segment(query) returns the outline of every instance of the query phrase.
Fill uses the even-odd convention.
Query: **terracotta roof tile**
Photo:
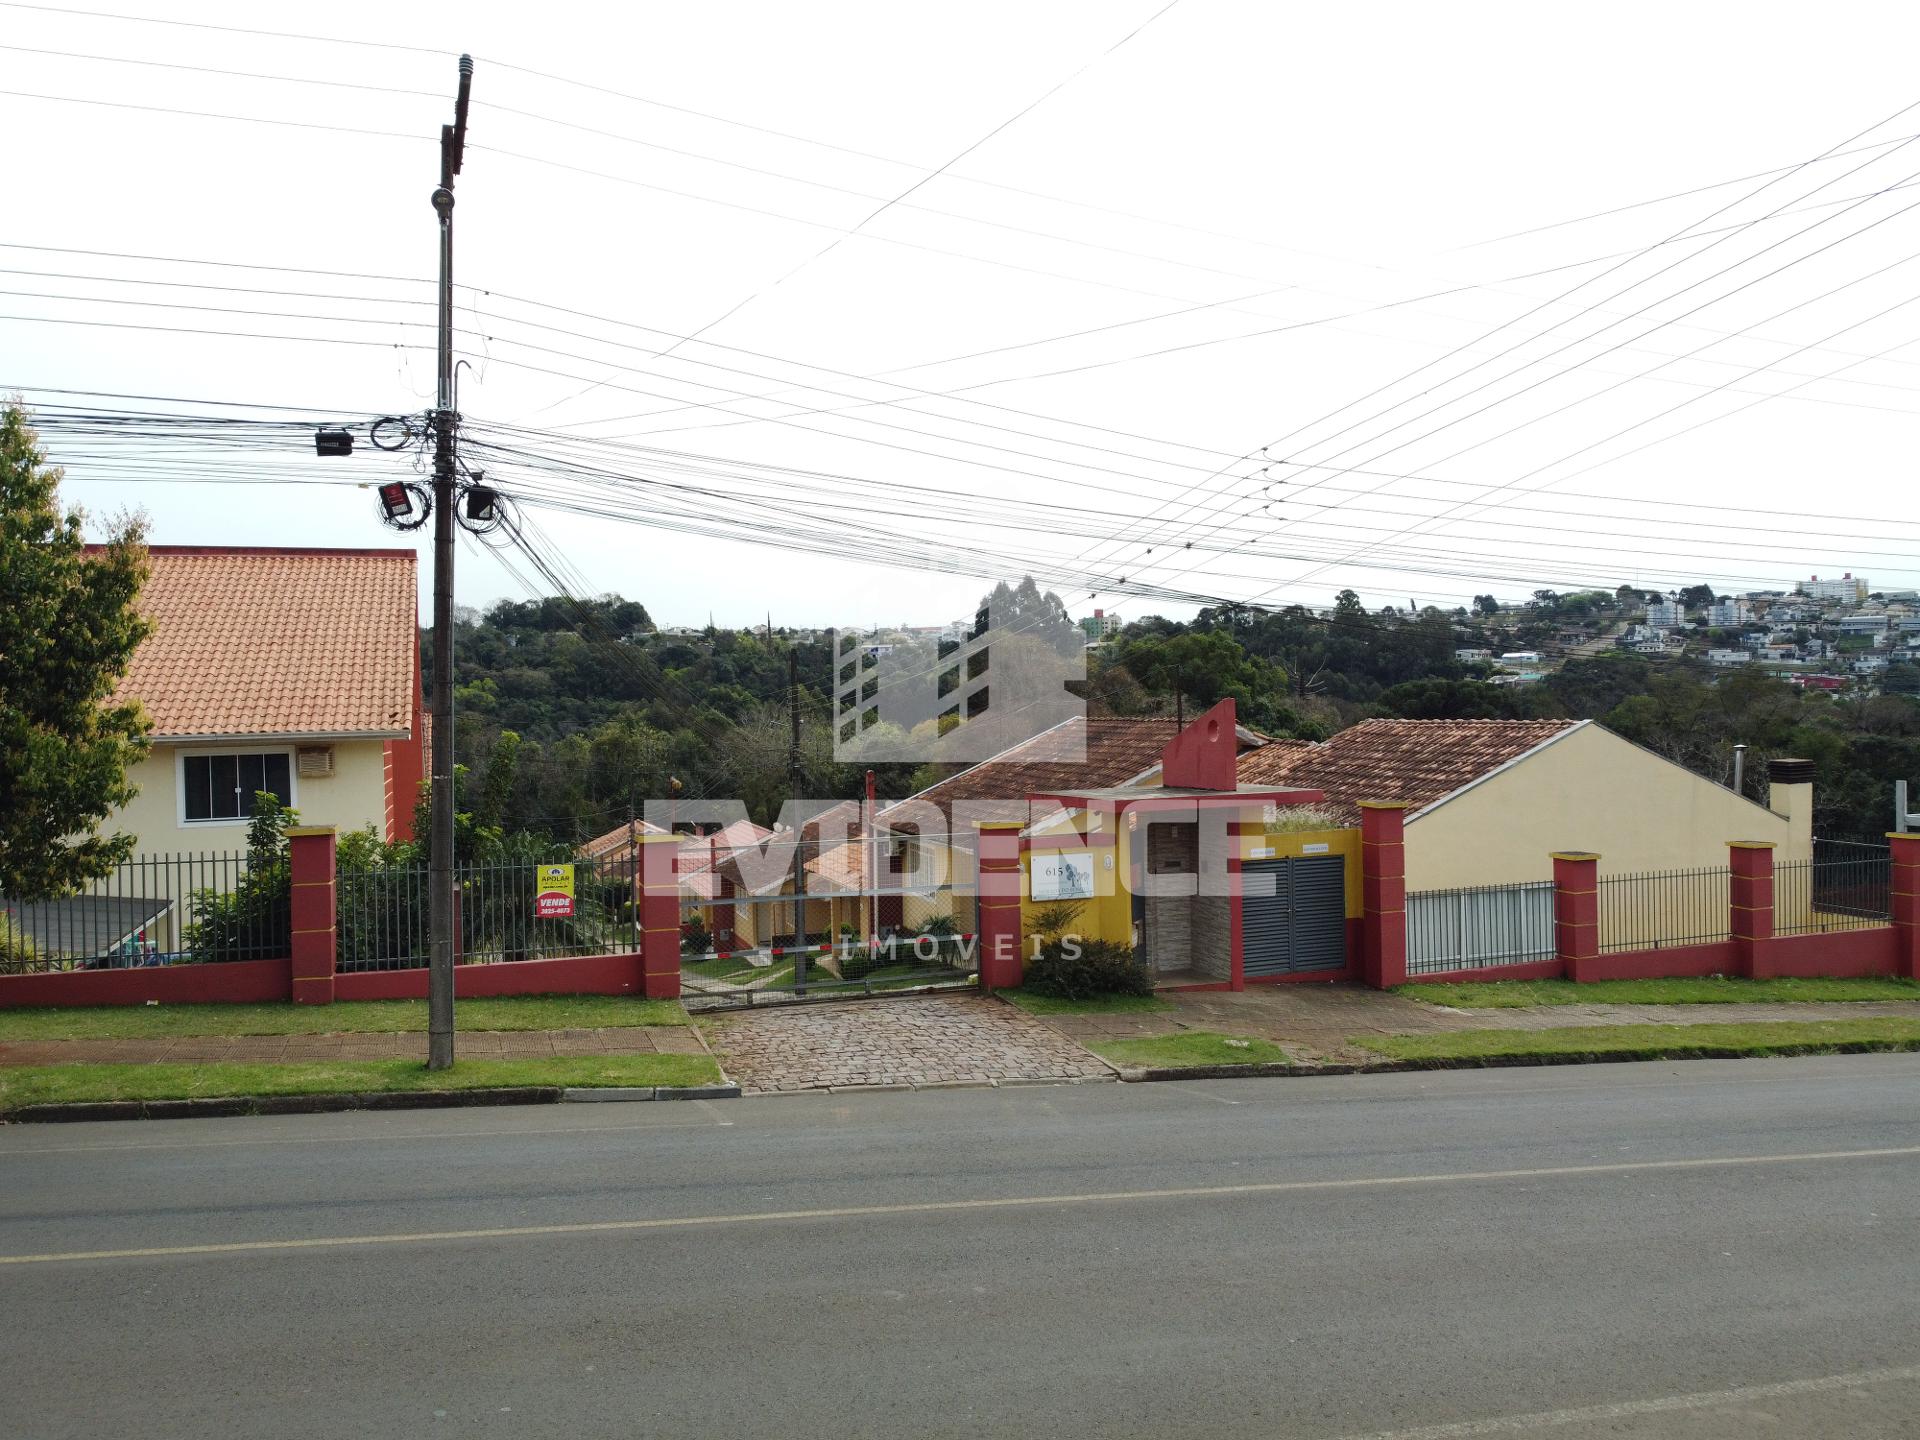
[[[916,794],[912,800],[933,803],[951,815],[950,806],[958,801],[1003,800],[1024,801],[1029,794],[1056,789],[1100,787],[1120,784],[1154,767],[1177,730],[1172,720],[1099,716],[1072,719]],[[1074,759],[1084,745],[1084,759]]]
[[[1366,720],[1318,745],[1285,740],[1242,755],[1237,770],[1242,783],[1292,785],[1326,791],[1326,806],[1343,823],[1356,823],[1360,801],[1401,801],[1422,809],[1538,746],[1573,729],[1579,722],[1560,720]]]
[[[636,821],[631,825],[624,823],[580,845],[577,852],[580,859],[591,861],[624,854],[629,848],[630,831],[643,835],[662,833],[659,827],[644,821]]]
[[[296,735],[404,735],[410,731],[415,681],[417,606],[416,556],[412,550],[297,550],[151,546],[151,574],[137,602],[155,628],[137,649],[115,700],[139,699],[154,723],[154,738]]]

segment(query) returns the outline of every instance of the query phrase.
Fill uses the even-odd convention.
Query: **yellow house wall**
[[[134,855],[145,856],[192,852],[231,852],[245,849],[246,821],[180,823],[178,803],[178,757],[183,754],[285,748],[268,743],[235,742],[223,745],[155,744],[147,758],[129,770],[129,779],[139,788],[135,798],[111,821],[109,829],[136,837]],[[343,833],[370,825],[386,839],[384,743],[378,740],[333,742],[335,774],[324,778],[293,776],[294,802],[303,825],[334,825]]]
[[[1123,820],[1116,844],[1070,845],[1063,847],[1066,853],[1086,852],[1094,857],[1095,897],[1083,902],[1070,930],[1084,938],[1126,945],[1132,941],[1131,900],[1125,882],[1130,853],[1129,838]],[[1031,852],[1021,855],[1021,927],[1031,959],[1032,938],[1038,934],[1040,913],[1061,902],[1035,901],[1032,897]],[[1074,824],[1084,826],[1085,815],[1075,812]],[[1102,825],[1112,824],[1103,818]]]
[[[1748,801],[1597,726],[1586,726],[1409,822],[1406,831],[1407,889],[1415,891],[1551,880],[1553,851],[1598,852],[1601,876],[1728,865],[1728,841],[1773,841],[1778,866],[1812,859],[1811,813],[1787,818]]]
[[[1135,844],[1143,832],[1129,828],[1122,818],[1115,846],[1086,846],[1095,857],[1096,894],[1076,919],[1074,930],[1086,937],[1128,946],[1133,936],[1132,899],[1128,884]],[[1340,856],[1347,861],[1345,907],[1349,917],[1359,917],[1363,906],[1359,851],[1360,844],[1358,828],[1338,828],[1271,835],[1260,833],[1243,834],[1240,839],[1240,859],[1285,858],[1316,854]],[[1029,937],[1036,933],[1038,913],[1049,904],[1031,899],[1031,855],[1022,854],[1022,931]],[[1249,822],[1258,821],[1261,811],[1249,810],[1244,818]],[[1115,859],[1110,871],[1103,861],[1108,853]],[[1325,851],[1309,848],[1324,845]]]

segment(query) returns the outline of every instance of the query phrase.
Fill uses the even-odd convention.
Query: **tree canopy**
[[[116,524],[106,544],[90,552],[82,537],[82,513],[61,510],[58,494],[61,471],[48,465],[22,407],[0,406],[0,610],[7,618],[0,630],[0,874],[0,893],[20,902],[62,895],[106,874],[130,853],[134,837],[100,834],[100,824],[134,795],[126,770],[145,754],[147,723],[137,703],[107,704],[147,626],[134,607],[147,570],[141,523],[132,517]]]

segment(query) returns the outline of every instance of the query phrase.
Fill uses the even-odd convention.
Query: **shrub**
[[[1072,1000],[1089,999],[1106,995],[1151,996],[1154,982],[1147,970],[1136,961],[1130,948],[1107,941],[1068,936],[1047,942],[1025,971],[1024,988],[1038,994]]]
[[[23,973],[34,967],[36,952],[30,938],[16,923],[11,912],[0,910],[0,974]]]
[[[1028,932],[1046,945],[1056,943],[1072,931],[1086,908],[1084,901],[1063,901],[1041,905],[1033,911],[1028,922]]]
[[[257,792],[249,822],[246,871],[230,893],[208,888],[192,893],[194,920],[186,929],[186,947],[195,962],[224,962],[282,958],[291,954],[291,869],[285,830],[299,819],[296,811],[284,807],[273,793]]]
[[[695,914],[681,924],[681,950],[684,955],[703,955],[714,948],[713,939],[702,916]]]

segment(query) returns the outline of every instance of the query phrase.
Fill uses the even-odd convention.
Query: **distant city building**
[[[1492,659],[1492,650],[1483,648],[1456,648],[1454,653],[1456,661],[1465,664],[1469,664],[1488,661]]]
[[[1095,609],[1092,615],[1079,620],[1079,626],[1090,640],[1099,641],[1119,631],[1122,625],[1120,617],[1108,614],[1102,609]]]
[[[1706,610],[1708,625],[1722,628],[1738,626],[1748,623],[1751,617],[1751,605],[1744,599],[1720,600]]]
[[[1675,598],[1667,598],[1649,603],[1647,623],[1653,626],[1663,628],[1673,628],[1682,625],[1685,619],[1683,608]]]
[[[1752,652],[1742,649],[1710,649],[1706,657],[1710,665],[1723,666],[1749,663],[1753,657]]]
[[[1793,683],[1803,688],[1836,691],[1843,690],[1847,682],[1845,677],[1827,674],[1800,674],[1790,677]]]
[[[1528,667],[1537,666],[1542,663],[1542,657],[1538,651],[1517,651],[1503,654],[1498,657],[1499,664],[1515,667]]]
[[[1864,613],[1841,617],[1836,623],[1837,630],[1843,635],[1857,635],[1878,636],[1888,631],[1892,622],[1885,613]]]
[[[1816,575],[1796,586],[1798,592],[1818,601],[1836,601],[1856,604],[1864,600],[1871,591],[1866,579],[1853,577],[1850,572],[1836,580],[1822,580]]]

